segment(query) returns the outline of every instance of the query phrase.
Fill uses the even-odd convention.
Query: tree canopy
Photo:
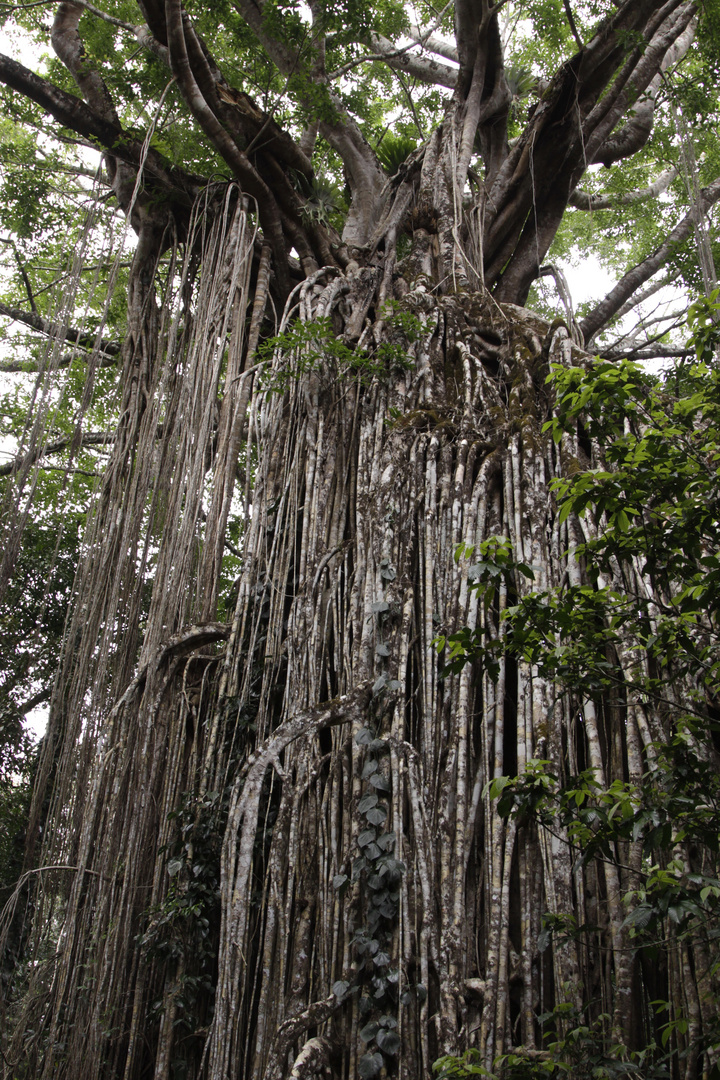
[[[666,278],[707,292],[710,241],[704,217],[720,196],[717,136],[717,13],[712,3],[639,4],[487,3],[445,6],[273,4],[113,4],[7,5],[2,20],[52,51],[36,74],[8,56],[0,64],[6,103],[3,205],[9,278],[16,283],[6,305],[42,318],[47,285],[72,224],[70,209],[87,198],[94,159],[78,151],[84,143],[106,152],[99,183],[127,213],[150,252],[187,233],[192,200],[210,181],[234,178],[251,200],[262,232],[273,253],[273,278],[280,297],[312,266],[366,264],[421,230],[436,235],[444,289],[468,280],[486,285],[498,299],[524,304],[546,261],[572,259],[593,249],[619,278],[610,295],[587,305],[579,324],[588,343],[649,286]],[[651,325],[630,347],[660,339],[670,320]],[[449,131],[453,159],[445,159]]]

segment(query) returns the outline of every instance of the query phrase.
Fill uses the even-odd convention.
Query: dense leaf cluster
[[[436,642],[441,650],[449,648],[448,675],[474,662],[496,679],[502,653],[523,659],[581,706],[611,691],[622,703],[637,700],[662,714],[667,738],[651,747],[642,778],[601,784],[593,767],[574,775],[553,773],[550,760],[532,759],[520,775],[495,777],[486,789],[500,816],[515,816],[520,824],[537,821],[553,836],[562,828],[571,842],[578,868],[596,859],[622,864],[630,845],[639,845],[642,856],[640,879],[624,898],[631,943],[651,962],[677,941],[698,942],[716,958],[720,941],[720,639],[717,628],[720,611],[720,396],[718,296],[692,307],[688,318],[695,357],[655,377],[636,364],[595,362],[584,368],[557,368],[551,376],[557,395],[555,417],[545,425],[557,443],[578,430],[601,451],[602,465],[569,473],[555,485],[561,522],[576,514],[591,522],[590,539],[573,550],[596,584],[545,591],[520,586],[533,572],[515,561],[508,540],[499,537],[483,544],[482,559],[468,569],[472,585],[490,605],[501,581],[513,597],[502,613],[499,634],[465,628]],[[614,1062],[602,1057],[603,1033],[580,1026],[551,1045],[542,1061],[506,1058],[497,1063],[504,1076],[539,1076],[571,1069],[573,1040],[583,1039],[582,1066],[572,1064],[572,1075],[670,1076],[665,1050],[673,1031],[687,1031],[687,1022],[676,1012],[659,1024],[662,1044]],[[581,925],[569,912],[546,916],[540,946],[546,949],[552,939],[592,937],[597,927]],[[488,1075],[471,1055],[438,1062],[441,1077]],[[636,563],[649,586],[644,593],[623,587],[622,567]],[[621,676],[615,650],[629,648],[637,660]],[[706,1033],[702,1051],[720,1045],[720,1030]],[[659,1017],[668,1003],[654,1002]],[[463,547],[457,558],[475,556]],[[690,866],[679,852],[690,852]]]

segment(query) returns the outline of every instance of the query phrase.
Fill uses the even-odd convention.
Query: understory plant
[[[549,378],[556,392],[555,415],[544,426],[558,445],[569,433],[589,450],[585,462],[554,483],[559,519],[569,523],[572,561],[586,571],[585,583],[573,579],[572,568],[561,589],[535,588],[533,568],[517,561],[506,537],[484,543],[479,553],[461,544],[455,557],[469,560],[470,587],[492,608],[501,586],[508,597],[495,634],[481,624],[436,639],[450,678],[472,663],[496,680],[502,655],[521,659],[554,685],[557,696],[573,701],[585,735],[609,698],[614,702],[616,724],[659,714],[663,731],[640,756],[625,758],[624,775],[608,783],[591,747],[576,755],[574,770],[566,753],[552,762],[541,739],[517,776],[497,774],[487,782],[487,793],[498,815],[568,843],[580,882],[594,864],[613,867],[623,891],[624,920],[618,928],[636,965],[658,970],[656,999],[646,1001],[644,1034],[634,1047],[617,1042],[611,1019],[588,1000],[584,1011],[561,1001],[537,1022],[544,1028],[544,1050],[528,1054],[521,1049],[497,1058],[494,1067],[501,1077],[578,1076],[674,1076],[673,1060],[692,1061],[704,1076],[719,1076],[720,1024],[713,1019],[720,978],[720,714],[720,370],[717,363],[719,302],[717,292],[691,306],[688,317],[693,355],[655,376],[636,363],[595,360],[582,367],[556,367]],[[565,910],[545,914],[538,949],[572,940],[592,950],[600,927]],[[662,973],[669,964],[686,962],[689,947],[703,966],[700,999],[692,1003],[664,998]],[[435,1064],[440,1077],[490,1075],[472,1050],[461,1057],[445,1057]],[[614,738],[607,718],[600,739]],[[633,579],[625,576],[628,565],[639,571]]]

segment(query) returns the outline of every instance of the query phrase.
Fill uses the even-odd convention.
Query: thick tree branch
[[[616,360],[627,359],[635,361],[641,361],[657,359],[680,359],[695,354],[695,349],[674,348],[661,346],[653,347],[640,346],[632,350],[618,350],[612,349],[599,351],[598,355],[603,359]]]
[[[423,82],[454,89],[458,79],[458,70],[427,57],[418,56],[408,51],[416,45],[397,48],[393,43],[381,35],[374,33],[370,37],[370,43],[375,52],[362,60],[382,60],[391,67],[407,73]]]
[[[377,52],[359,57],[348,62],[328,75],[329,80],[335,80],[361,64],[374,61],[384,61],[395,70],[407,72],[423,82],[454,88],[457,80],[457,70],[416,54],[408,54],[410,49],[417,45],[450,60],[455,64],[460,64],[457,48],[437,37],[434,32],[441,23],[444,16],[453,0],[442,9],[439,16],[430,27],[424,30],[416,24],[411,24],[407,35],[412,39],[412,44],[404,46],[397,46],[381,35],[374,33],[370,35],[370,44]]]
[[[583,42],[578,32],[570,4],[569,0],[563,0],[565,10],[571,32],[579,49],[583,49]]]
[[[482,62],[486,31],[493,14],[493,10],[487,0],[455,0],[454,8],[455,34],[458,55],[459,69],[457,86],[462,94],[467,93],[477,69],[478,58]]]
[[[313,175],[312,164],[302,149],[275,121],[272,116],[257,107],[249,96],[228,84],[203,40],[199,37],[181,3],[171,5],[150,3],[146,0],[139,4],[149,24],[142,33],[136,28],[136,36],[167,64],[177,79],[182,94],[193,115],[216,149],[230,166],[243,189],[255,199],[261,223],[272,246],[279,289],[285,293],[289,287],[287,249],[294,244],[303,263],[315,265],[314,255],[300,225],[302,201],[285,174],[290,168],[310,181]],[[336,263],[324,232],[310,228],[314,244],[322,263]]]
[[[305,1080],[305,1078],[317,1077],[323,1068],[326,1076],[329,1072],[328,1066],[332,1050],[331,1045],[327,1039],[316,1036],[307,1041],[303,1046],[294,1062],[290,1073],[289,1080]]]
[[[43,370],[42,364],[29,361],[13,360],[0,362],[0,373],[9,374],[37,373]],[[54,369],[60,369],[67,368],[75,359],[86,359],[90,355],[80,356],[76,353],[68,353],[53,363]],[[105,368],[116,366],[117,362],[115,357],[101,353],[99,368]]]
[[[302,147],[245,93],[237,90],[226,81],[212,54],[196,31],[189,17],[180,4],[174,17],[181,24],[182,40],[167,31],[175,25],[166,15],[161,28],[154,19],[156,32],[185,51],[186,61],[180,85],[187,104],[217,149],[233,169],[243,188],[255,197],[261,222],[267,233],[268,241],[273,241],[273,214],[280,226],[275,229],[273,246],[279,286],[284,293],[289,287],[289,279],[281,267],[288,263],[286,249],[294,245],[305,270],[316,269],[318,265],[337,265],[337,260],[331,249],[327,232],[315,223],[302,225],[303,200],[287,175],[290,169],[312,183],[313,175],[312,163]],[[169,49],[153,38],[158,49],[177,77],[178,71],[173,68]]]
[[[84,6],[76,2],[61,2],[58,7],[52,27],[51,40],[55,52],[74,77],[86,101],[97,113],[114,126],[120,127],[120,121],[112,99],[102,77],[89,63],[77,29],[84,10]]]
[[[644,33],[648,44],[644,50],[636,49],[627,60],[610,90],[590,111],[583,123],[583,132],[585,143],[585,158],[588,163],[597,161],[610,163],[637,151],[646,141],[652,128],[654,104],[661,81],[659,73],[676,60],[677,48],[686,51],[692,39],[692,29],[695,12],[694,4],[669,0],[650,22]],[[636,114],[618,134],[611,136],[618,123],[634,109]]]
[[[571,189],[574,168],[582,161],[582,146],[574,113],[582,55],[578,54],[558,74],[536,110],[533,120],[518,144],[507,156],[490,188],[486,204],[496,210],[489,219],[485,239],[485,279],[490,288],[503,276],[502,291],[497,298],[524,303],[531,282],[535,279],[567,205]]]
[[[674,283],[679,275],[679,270],[671,270],[671,271],[638,293],[634,293],[617,312],[616,316],[619,320],[625,315],[654,295],[662,289]]]
[[[363,135],[358,125],[336,98],[331,100],[337,113],[337,120],[322,119],[319,126],[320,133],[340,156],[346,168],[352,193],[351,205],[343,237],[349,246],[361,247],[367,242],[374,224],[382,213],[383,199],[382,195],[386,179],[375,153]],[[282,73],[287,76],[304,73],[312,78],[312,72],[303,62],[301,57],[270,36],[263,21],[261,6],[253,0],[234,0],[233,5],[242,16]],[[305,101],[306,106],[313,110],[313,101]]]
[[[692,233],[697,213],[706,214],[711,207],[720,200],[720,177],[700,193],[700,203],[697,209],[693,208],[672,231],[661,245],[651,255],[627,272],[605,299],[581,322],[580,327],[587,347],[595,336],[618,312],[626,301],[647,281],[670,260],[680,245],[686,241]]]
[[[119,354],[121,347],[119,343],[102,338],[98,340],[93,334],[70,327],[65,328],[60,324],[42,317],[35,312],[29,312],[0,303],[0,314],[5,316],[15,321],[21,322],[46,336],[56,338],[61,336],[66,340],[77,344],[88,349],[98,349],[109,357],[113,357]],[[10,368],[6,370],[25,370]]]
[[[185,45],[192,74],[206,104],[230,132],[239,129],[246,144],[245,151],[249,159],[250,149],[270,150],[279,161],[309,179],[313,176],[312,163],[308,154],[291,136],[278,125],[272,116],[257,106],[248,94],[237,90],[229,84],[203,41],[197,34],[187,14],[183,12],[182,20]],[[139,42],[153,52],[172,71],[169,49],[156,38],[148,27],[135,27],[135,34]]]
[[[290,1049],[295,1041],[310,1028],[315,1028],[324,1022],[341,1006],[342,1000],[332,993],[328,998],[313,1002],[301,1013],[286,1020],[280,1025],[273,1043],[264,1080],[282,1080],[284,1073],[284,1063]],[[294,1063],[292,1075],[299,1077],[309,1073],[309,1069],[302,1068],[305,1062],[301,1054]]]
[[[578,95],[586,143],[599,127],[604,126],[598,137],[598,144],[609,135],[621,118],[627,105],[617,105],[633,79],[633,96],[630,103],[636,101],[656,74],[664,52],[663,48],[655,50],[657,32],[675,27],[678,9],[691,6],[683,0],[668,0],[660,7],[645,0],[624,0],[613,17],[600,26],[590,43],[584,48],[581,69],[584,79]],[[647,56],[649,63],[642,68],[644,83],[640,86],[637,82],[640,65]],[[639,37],[643,38],[628,52],[628,42]],[[672,36],[667,39],[667,47],[675,40]]]
[[[436,35],[430,30],[424,30],[416,24],[411,23],[408,33],[414,42],[426,49],[451,61],[456,64],[459,64],[459,57],[457,48]]]
[[[594,164],[603,164],[606,168],[621,160],[631,157],[640,151],[649,139],[653,129],[655,108],[655,88],[653,92],[643,97],[633,111],[632,119],[625,123],[617,133],[605,141],[589,163]]]
[[[146,49],[154,55],[170,69],[170,64],[169,53],[167,47],[158,41],[151,31],[147,26],[137,26],[134,31],[136,39],[141,46]]]
[[[319,120],[314,120],[309,123],[299,140],[298,145],[300,151],[309,159],[311,159],[316,143],[319,129]]]
[[[171,67],[188,107],[211,142],[231,168],[243,189],[256,200],[259,216],[268,240],[273,250],[275,269],[281,291],[285,296],[289,291],[289,273],[281,220],[273,193],[232,137],[221,124],[200,90],[190,63],[184,31],[182,10],[180,0],[166,0],[166,21]]]
[[[167,47],[167,38],[165,24],[165,4],[164,0],[137,0],[138,6],[150,32],[153,36],[163,47]]]
[[[279,69],[285,74],[298,69],[300,59],[298,55],[284,44],[280,42],[268,32],[267,25],[263,19],[262,5],[253,0],[234,0],[233,7],[240,13],[263,47]]]
[[[204,99],[208,105],[230,132],[239,128],[246,143],[244,150],[249,159],[252,150],[260,149],[265,153],[269,152],[284,165],[297,171],[308,180],[312,179],[313,173],[312,163],[292,137],[277,124],[272,115],[260,108],[246,93],[238,91],[227,82],[201,38],[197,34],[187,15],[183,13],[183,30],[191,69]]]
[[[344,240],[351,246],[359,248],[366,244],[383,209],[383,194],[387,179],[378,162],[376,155],[355,124],[333,123],[320,121],[320,133],[340,155],[347,169],[353,195],[343,235]]]
[[[24,716],[36,708],[50,699],[52,690],[52,686],[48,686],[35,694],[25,702],[16,706],[19,713]]]
[[[671,44],[684,27],[673,14],[680,0],[670,0],[658,14],[654,4],[640,2],[623,4],[615,17],[600,27],[591,42],[559,71],[545,94],[522,138],[506,157],[488,193],[487,205],[494,208],[494,215],[489,217],[485,240],[486,282],[492,285],[503,275],[497,296],[522,303],[557,230],[571,194],[590,157],[587,131],[602,130],[598,146],[618,121],[626,104],[616,114],[612,112],[632,76],[637,97],[652,79]],[[625,56],[625,42],[630,33],[642,32],[654,39],[658,27],[665,28],[667,18],[673,27],[647,63],[647,50],[636,49],[608,93],[602,95]],[[580,130],[581,119],[587,113],[588,117]]]
[[[143,158],[142,142],[99,114],[82,100],[62,90],[6,55],[0,53],[0,82],[35,102],[61,125],[72,130],[84,139],[132,165],[139,166]],[[144,171],[183,206],[189,208],[205,182],[202,178],[185,173],[168,162],[151,147],[144,156]]]
[[[104,433],[88,433],[80,435],[77,439],[73,436],[69,436],[58,439],[37,448],[31,457],[30,465],[48,455],[61,452],[72,445],[77,448],[112,444],[115,440],[115,436]],[[27,464],[27,454],[19,454],[9,462],[0,467],[0,477],[14,475],[22,465]]]
[[[324,79],[326,74],[326,40],[324,24],[325,5],[323,0],[309,0],[309,5],[312,16],[313,31],[311,42],[313,53],[311,68],[313,74],[316,79]]]
[[[546,91],[521,139],[506,156],[487,194],[486,232],[484,242],[486,284],[495,290],[497,298],[523,303],[560,223],[572,193],[592,157],[587,132],[596,139],[595,152],[616,125],[628,103],[616,114],[620,99],[632,79],[632,102],[646,90],[675,40],[682,34],[693,15],[691,5],[669,0],[660,10],[648,0],[624,3],[614,17],[599,27],[591,42],[561,68]],[[652,43],[646,49],[636,48],[626,62],[628,37],[641,34]]]
[[[141,693],[145,686],[151,669],[159,670],[163,664],[175,658],[180,657],[221,640],[227,640],[230,635],[231,627],[225,623],[210,622],[186,627],[179,631],[158,647],[154,658],[143,664],[121,696],[115,701],[110,716],[115,717],[127,703],[133,700],[137,693]]]
[[[79,22],[85,10],[83,6],[75,2],[61,2],[58,7],[52,27],[51,39],[54,50],[67,69],[71,72],[86,101],[105,121],[120,128],[120,121],[113,100],[101,75],[90,64],[78,31]],[[109,178],[118,202],[122,209],[127,212],[132,208],[135,227],[139,227],[138,213],[143,213],[138,206],[133,206],[137,176],[137,168],[117,158],[111,153],[106,153],[105,162]]]
[[[665,192],[678,174],[678,169],[674,167],[663,172],[651,185],[644,188],[629,192],[614,194],[592,194],[577,188],[570,197],[569,205],[577,209],[590,212],[607,209],[613,209],[649,200]]]
[[[505,74],[502,42],[496,17],[491,17],[484,34],[484,47],[477,52],[475,68],[466,101],[457,175],[457,180],[460,190],[464,189],[467,177],[467,171],[478,137],[485,166],[485,181],[490,184],[508,153],[507,132],[507,122],[512,96]]]

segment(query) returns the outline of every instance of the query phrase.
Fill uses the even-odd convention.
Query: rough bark
[[[74,868],[44,886],[63,912],[62,949],[34,974],[29,999],[44,1017],[28,1048],[37,1077],[169,1076],[178,1063],[194,1078],[356,1075],[362,1054],[385,1053],[401,1077],[427,1076],[436,1057],[479,1044],[488,1067],[499,1053],[542,1045],[537,1017],[564,1000],[583,1008],[587,989],[607,978],[616,1039],[630,1041],[635,973],[623,924],[623,871],[606,865],[578,871],[567,836],[500,818],[485,786],[495,776],[521,771],[532,756],[546,756],[559,777],[574,773],[579,754],[609,783],[618,769],[592,702],[557,697],[532,668],[507,655],[497,682],[471,669],[443,681],[434,642],[437,632],[467,624],[498,633],[498,609],[479,602],[455,546],[505,533],[518,557],[537,566],[542,588],[584,579],[571,550],[582,536],[580,522],[559,523],[548,484],[578,456],[572,440],[557,448],[540,430],[550,404],[544,384],[548,363],[580,358],[564,329],[476,292],[434,299],[421,281],[401,297],[418,330],[409,336],[391,323],[376,324],[377,344],[393,342],[402,354],[373,374],[347,370],[329,339],[322,361],[305,368],[302,344],[256,367],[229,365],[225,378],[252,387],[236,399],[224,440],[241,426],[258,446],[234,615],[226,625],[214,622],[217,564],[214,542],[203,545],[202,490],[223,493],[210,515],[220,519],[231,497],[235,460],[220,449],[206,455],[217,427],[199,420],[215,391],[206,381],[220,326],[231,341],[239,309],[214,307],[219,272],[240,283],[250,249],[241,243],[243,212],[229,204],[228,224],[216,225],[206,313],[186,343],[188,393],[167,377],[176,360],[154,353],[142,385],[127,394],[127,432],[115,444],[78,597],[77,651],[68,654],[54,706],[53,737],[63,736],[51,814],[73,813],[74,832],[49,830],[42,861]],[[367,311],[367,276],[346,277],[331,268],[314,274],[294,297],[311,339],[319,316],[352,325],[357,307]],[[145,542],[138,531],[138,497],[155,503],[171,475],[155,573],[143,571],[153,593],[147,617],[125,591]],[[595,955],[570,940],[553,945],[551,965],[538,951],[541,911],[590,919],[599,887],[608,912]],[[137,485],[126,465],[131,446],[155,437],[158,411],[166,415],[162,445],[132,501],[117,494]],[[649,716],[639,749],[627,744],[622,710],[616,710],[621,762],[647,752],[661,722]],[[113,570],[103,609],[89,600],[101,565]],[[393,1023],[363,1042],[358,1033],[372,1022]],[[136,660],[140,619],[145,622],[144,644]],[[185,898],[195,914],[178,915]],[[676,976],[688,980],[689,958]]]

